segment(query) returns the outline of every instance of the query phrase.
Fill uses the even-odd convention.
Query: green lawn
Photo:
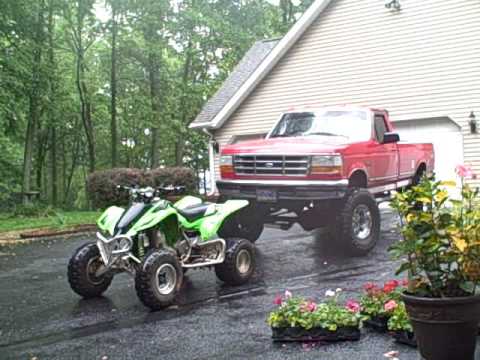
[[[94,224],[101,213],[97,212],[79,211],[73,211],[71,212],[58,212],[58,215],[43,217],[23,217],[11,218],[6,215],[0,215],[0,233],[9,231],[28,230],[47,228],[56,229],[64,229],[75,225]]]

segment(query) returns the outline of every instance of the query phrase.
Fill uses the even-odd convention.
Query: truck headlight
[[[234,172],[233,165],[233,156],[229,155],[222,155],[220,158],[220,169],[221,173],[232,173]]]
[[[342,170],[343,163],[341,155],[316,155],[312,156],[311,165],[311,174],[341,174]]]

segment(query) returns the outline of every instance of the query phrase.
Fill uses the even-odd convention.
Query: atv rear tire
[[[224,262],[215,266],[215,273],[220,280],[230,285],[240,285],[248,281],[254,273],[256,264],[255,259],[255,249],[253,244],[249,241],[245,239],[235,238],[227,239],[227,248]]]
[[[68,280],[72,290],[82,297],[87,298],[99,297],[105,292],[112,282],[113,276],[110,274],[105,274],[99,277],[95,277],[95,273],[103,263],[97,245],[94,243],[87,243],[78,248],[72,256],[68,265]]]
[[[146,255],[139,269],[137,270],[135,280],[135,287],[137,295],[143,304],[153,310],[159,310],[169,306],[173,303],[176,296],[181,287],[183,280],[183,270],[177,257],[173,252],[166,250],[151,250]]]
[[[348,255],[357,256],[362,256],[367,254],[375,247],[380,235],[380,222],[381,222],[379,209],[375,199],[371,193],[365,189],[351,189],[347,194],[341,205],[334,227],[333,232],[336,242]]]

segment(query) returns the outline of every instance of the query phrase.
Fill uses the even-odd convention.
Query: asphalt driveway
[[[287,289],[297,294],[320,299],[327,289],[341,287],[348,298],[355,297],[366,281],[382,282],[392,277],[394,265],[387,255],[387,247],[398,238],[395,216],[384,209],[381,241],[372,253],[362,258],[346,258],[330,250],[327,237],[316,234],[309,234],[296,227],[287,232],[267,229],[257,243],[258,255],[258,270],[253,281],[242,287],[224,287],[209,270],[189,271],[177,305],[160,312],[152,313],[137,300],[131,278],[125,274],[118,276],[103,298],[89,301],[81,300],[70,290],[66,278],[66,267],[70,254],[88,238],[38,242],[27,245],[0,248],[0,359],[220,359],[345,359],[366,360],[385,359],[384,353],[394,350],[400,351],[399,358],[403,360],[420,358],[415,350],[395,343],[387,336],[364,331],[360,342],[310,347],[300,344],[272,344],[270,330],[265,321],[266,315],[273,307],[272,302],[275,295]]]

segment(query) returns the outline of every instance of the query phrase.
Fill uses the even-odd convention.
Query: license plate
[[[256,196],[257,194],[257,201],[262,202],[276,202],[277,200],[277,193],[275,190],[271,190],[257,189]]]

